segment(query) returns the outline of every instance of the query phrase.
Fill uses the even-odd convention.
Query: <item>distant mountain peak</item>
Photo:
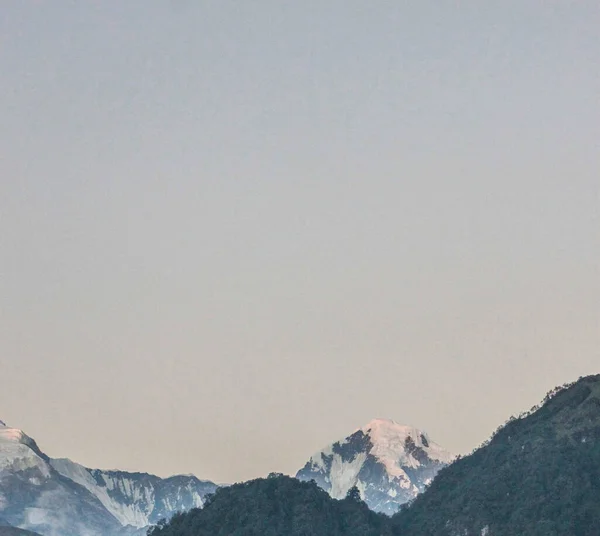
[[[4,421],[0,420],[0,428],[5,427],[7,426]]]
[[[3,423],[0,426],[0,442],[6,442],[21,443],[29,447],[32,441],[22,430],[10,427]]]
[[[373,420],[359,430],[370,437],[372,446],[370,453],[386,466],[388,474],[395,476],[404,476],[406,467],[417,468],[421,466],[425,452],[431,460],[447,464],[453,460],[453,456],[431,440],[425,432],[412,426],[402,425],[392,420],[379,418]]]
[[[176,512],[202,506],[205,496],[215,491],[218,486],[208,481],[201,481],[194,477],[177,476],[165,479],[145,473],[131,473],[120,471],[103,471],[86,468],[67,459],[51,459],[40,450],[34,440],[19,429],[8,427],[2,422],[0,430],[0,512],[7,522],[21,528],[38,530],[46,536],[98,536],[106,534],[115,534],[137,536],[142,533],[144,528],[163,518],[169,518]],[[10,509],[2,508],[9,503]],[[29,514],[36,511],[35,516]]]
[[[384,444],[398,448],[403,448],[407,441],[413,441],[418,445],[428,448],[430,440],[425,432],[412,426],[404,425],[398,423],[390,419],[377,418],[371,421],[359,430],[370,437],[374,446]]]
[[[453,456],[429,438],[426,433],[412,426],[402,425],[390,419],[384,418],[376,418],[343,439],[334,443],[312,456],[304,468],[297,473],[297,478],[304,480],[313,480],[335,498],[343,498],[350,488],[354,486],[358,487],[362,497],[372,509],[390,514],[396,512],[400,505],[410,500],[422,491],[440,469],[452,461]]]

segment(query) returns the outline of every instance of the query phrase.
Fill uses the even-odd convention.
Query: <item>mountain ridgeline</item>
[[[8,525],[35,531],[44,536],[138,536],[161,519],[170,519],[174,514],[203,506],[205,496],[214,492],[217,487],[213,482],[200,480],[192,475],[178,475],[164,479],[150,474],[110,470],[90,469],[65,458],[53,459],[44,454],[33,439],[20,430],[8,427],[0,421],[0,514]],[[336,499],[344,498],[351,488],[356,487],[356,493],[372,510],[392,514],[405,502],[415,497],[452,457],[431,440],[425,432],[384,419],[376,419],[364,427],[313,456],[298,474],[300,480],[317,480],[320,486]]]
[[[185,514],[176,514],[168,524],[161,524],[149,530],[148,536],[323,536],[383,536],[392,535],[388,516],[374,512],[360,499],[357,488],[351,488],[346,499],[334,500],[313,482],[304,482],[282,475],[273,475],[266,478],[218,489],[213,497],[209,497],[203,509],[195,509]]]
[[[441,470],[425,491],[392,517],[371,512],[361,500],[359,487],[350,488],[346,498],[338,500],[332,498],[318,487],[316,482],[302,482],[281,476],[258,480],[221,489],[208,499],[206,507],[175,516],[170,523],[162,523],[149,531],[151,536],[270,536],[332,536],[350,534],[358,536],[598,536],[600,524],[600,375],[587,377],[551,392],[540,406],[502,426],[488,442],[468,456],[460,458]]]
[[[203,497],[215,491],[217,485],[208,481],[203,481],[191,475],[177,475],[165,478],[145,473],[132,473],[121,471],[107,471],[96,469],[89,469],[67,459],[53,459],[49,462],[55,470],[65,477],[82,486],[99,499],[106,510],[119,521],[123,527],[143,528],[155,523],[161,519],[170,517],[177,512],[189,510],[203,505]]]
[[[379,418],[311,457],[295,479],[279,475],[222,488],[187,474],[164,479],[148,474],[90,469],[66,459],[53,459],[47,456],[29,436],[0,422],[0,536],[27,536],[22,528],[46,536],[141,536],[149,530],[152,536],[270,536],[344,536],[599,536],[600,521],[600,375],[586,377],[550,392],[542,403],[500,427],[490,440],[469,455],[454,459],[422,431]]]
[[[189,475],[180,475],[164,479],[144,473],[131,473],[120,471],[105,471],[89,469],[66,459],[51,459],[40,450],[35,441],[20,430],[8,427],[0,421],[0,524],[31,530],[45,536],[134,536],[145,533],[146,528],[164,517],[171,517],[174,513],[202,505],[204,496],[215,491],[216,485]]]
[[[583,378],[576,383],[551,391],[541,406],[501,427],[486,445],[442,470],[425,493],[416,498],[411,506],[393,519],[396,533],[420,536],[486,535],[491,536],[597,536],[600,532],[600,375]]]

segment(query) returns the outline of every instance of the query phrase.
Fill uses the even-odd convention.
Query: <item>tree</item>
[[[349,489],[346,495],[346,499],[352,500],[356,502],[362,502],[362,498],[359,490],[357,486],[355,485]]]

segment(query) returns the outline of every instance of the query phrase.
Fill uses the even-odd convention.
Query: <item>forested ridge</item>
[[[600,375],[588,377],[551,391],[541,405],[501,426],[490,440],[468,456],[462,457],[441,471],[426,491],[392,518],[371,512],[361,500],[356,489],[351,490],[347,498],[340,501],[332,499],[312,482],[302,482],[280,475],[219,489],[208,501],[204,508],[177,515],[168,523],[164,522],[148,531],[153,536],[335,536],[340,535],[377,536],[599,536],[600,529]]]
[[[517,418],[512,419],[498,430],[487,444],[470,455],[459,459],[439,473],[428,490],[392,520],[395,532],[412,536],[474,535],[505,536],[521,535],[536,536],[598,536],[600,532],[600,374],[550,391],[542,405]]]
[[[369,536],[392,535],[389,520],[384,514],[374,513],[361,501],[355,488],[349,492],[349,496],[343,500],[335,500],[312,482],[301,482],[293,478],[281,475],[273,475],[268,478],[255,480],[218,489],[202,509],[196,509],[184,514],[178,514],[167,524],[160,524],[149,531],[150,536],[278,536],[340,536],[344,535]]]

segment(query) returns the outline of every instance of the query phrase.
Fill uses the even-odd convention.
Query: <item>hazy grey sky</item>
[[[600,7],[598,0],[415,1],[411,2],[337,0],[267,1],[138,0],[97,2],[2,0],[0,16],[0,418],[33,434],[47,454],[68,457],[91,466],[169,473],[188,472],[219,481],[241,480],[274,471],[295,472],[314,451],[378,416],[426,429],[438,442],[454,452],[468,452],[513,413],[529,407],[555,385],[600,370]]]

